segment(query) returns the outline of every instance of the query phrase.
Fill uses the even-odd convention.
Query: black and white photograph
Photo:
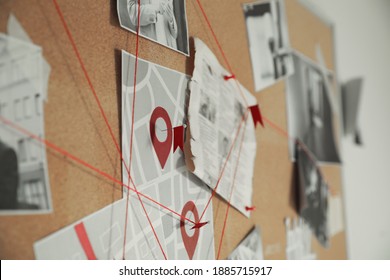
[[[216,119],[216,105],[211,99],[205,92],[201,91],[200,104],[199,113],[204,117],[210,121],[211,123],[215,123]]]
[[[228,256],[228,260],[264,260],[263,252],[263,248],[260,229],[258,226],[255,226],[241,242],[233,252]]]
[[[39,69],[43,70],[39,67],[42,61],[42,50],[38,47],[7,36],[0,36],[0,42],[4,46],[0,51],[0,158],[0,215],[29,214],[48,213],[52,208],[45,146],[40,144],[34,139],[26,134],[20,133],[3,121],[5,120],[39,137],[44,138],[44,96],[39,90],[43,88]],[[23,71],[20,69],[23,64]]]
[[[297,144],[296,148],[298,169],[298,175],[300,198],[299,206],[300,210],[300,215],[308,224],[316,237],[323,247],[327,247],[329,238],[328,229],[328,187],[316,165],[316,161],[312,154],[307,151],[301,146]]]
[[[245,108],[243,104],[237,100],[236,100],[234,105],[235,117],[235,125],[237,128],[242,121],[244,117],[245,113]]]
[[[140,0],[140,7],[138,7],[138,0],[117,0],[117,9],[119,20],[121,27],[136,34],[139,20],[139,32],[140,36],[151,40],[188,56],[189,56],[189,45],[186,12],[186,0]],[[140,11],[140,15],[138,20],[138,11]]]
[[[315,156],[318,161],[329,163],[340,163],[340,161],[336,139],[337,132],[329,97],[334,92],[327,92],[333,89],[327,87],[325,79],[331,79],[331,77],[324,77],[323,73],[315,63],[302,56],[293,54],[295,72],[287,81],[287,88],[286,92],[289,136],[296,138],[303,142]],[[294,154],[295,149],[293,141],[290,141],[290,155],[293,161],[295,158]]]
[[[259,91],[273,84],[282,78],[291,75],[294,71],[291,54],[284,4],[284,0],[270,0],[244,4],[243,8],[247,30],[249,48],[251,59],[255,91]]]
[[[218,135],[218,154],[224,159],[226,159],[228,155],[230,147],[230,145],[231,145],[229,140],[228,137],[221,132],[219,132]],[[224,162],[225,161],[221,161],[221,166]]]

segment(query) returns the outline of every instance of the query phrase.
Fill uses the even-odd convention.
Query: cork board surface
[[[35,44],[42,46],[44,55],[52,68],[49,85],[48,102],[45,106],[45,121],[46,139],[121,181],[121,169],[120,158],[97,106],[92,93],[52,1],[30,0],[27,6],[24,0],[0,0],[0,31],[5,33],[8,14],[14,13]],[[0,216],[0,259],[34,259],[32,243],[114,202],[122,197],[121,187],[56,153],[48,149],[48,165],[54,211],[48,215]],[[253,204],[257,207],[250,220],[231,207],[222,246],[221,258],[225,258],[256,223],[261,229],[265,259],[284,259],[286,240],[283,218],[287,217],[296,218],[295,191],[293,166],[289,158],[287,139],[270,126],[256,130],[258,148],[255,167]],[[116,10],[116,0],[105,1],[83,0],[57,0],[95,90],[101,102],[116,141],[120,144],[121,49],[135,54],[135,35],[120,28]],[[229,0],[200,0],[237,78],[250,92],[254,90],[244,16],[240,4],[253,1]],[[315,44],[320,43],[328,69],[334,70],[333,36],[331,28],[295,0],[286,0],[287,17],[291,46],[315,61]],[[193,47],[190,42],[190,58],[145,39],[140,37],[139,56],[144,59],[191,75],[193,68]],[[262,109],[263,115],[282,129],[287,130],[285,84],[282,80],[275,85],[255,95]],[[195,0],[187,0],[186,4],[189,36],[198,37],[206,43],[225,67],[222,57]],[[340,233],[333,238],[329,249],[324,249],[313,238],[313,247],[319,259],[346,259],[345,233]],[[213,200],[216,250],[219,243],[227,204],[216,196]],[[341,166],[322,166],[326,179],[336,192],[341,193]]]

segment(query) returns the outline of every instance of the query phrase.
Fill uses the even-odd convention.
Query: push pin
[[[254,206],[250,207],[246,206],[245,209],[247,211],[253,211],[257,208]]]
[[[235,79],[235,75],[233,74],[231,75],[224,75],[224,80],[226,81],[231,79]]]
[[[197,229],[202,227],[209,223],[210,222],[200,222],[202,223],[199,222],[195,224],[191,229]]]

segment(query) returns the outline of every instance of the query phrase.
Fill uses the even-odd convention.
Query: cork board
[[[121,181],[121,169],[120,158],[98,109],[92,93],[52,1],[32,0],[28,5],[22,0],[0,0],[0,31],[5,32],[8,15],[13,12],[36,44],[42,46],[44,55],[52,68],[49,85],[48,102],[45,106],[45,121],[46,139]],[[54,212],[48,215],[0,216],[0,259],[34,259],[32,243],[123,197],[121,187],[93,173],[87,169],[48,149],[48,164]],[[283,219],[287,216],[296,218],[295,191],[293,166],[289,158],[287,139],[276,130],[268,126],[256,130],[258,148],[255,167],[253,204],[257,207],[250,220],[231,208],[222,245],[221,258],[225,258],[256,223],[261,228],[265,259],[285,259],[286,238]],[[57,0],[89,75],[112,129],[116,140],[120,144],[121,49],[135,54],[135,35],[120,28],[116,10],[116,0],[104,1],[83,0]],[[229,0],[228,6],[225,0],[200,0],[237,78],[249,91],[254,92],[246,29],[241,3],[251,1]],[[315,61],[315,45],[319,43],[323,51],[326,65],[334,71],[333,30],[295,0],[286,0],[287,16],[291,46]],[[193,59],[140,37],[139,56],[144,59],[191,75]],[[275,85],[255,95],[262,109],[263,115],[281,128],[287,131],[285,84],[282,80]],[[189,34],[200,38],[209,46],[223,65],[223,60],[195,0],[187,0],[186,4]],[[346,259],[345,232],[332,237],[330,249],[324,249],[313,238],[313,247],[319,259]],[[216,250],[219,243],[227,204],[216,196],[213,200]],[[336,192],[341,193],[341,167],[336,165],[321,167],[326,178]],[[194,55],[191,44],[190,56]]]

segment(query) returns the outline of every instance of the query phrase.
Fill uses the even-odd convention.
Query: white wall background
[[[317,7],[334,25],[335,37],[336,65],[340,81],[345,81],[360,75],[364,78],[359,120],[364,146],[359,148],[353,144],[351,139],[343,139],[343,155],[344,163],[343,167],[348,253],[350,259],[390,259],[390,0],[304,0]]]

